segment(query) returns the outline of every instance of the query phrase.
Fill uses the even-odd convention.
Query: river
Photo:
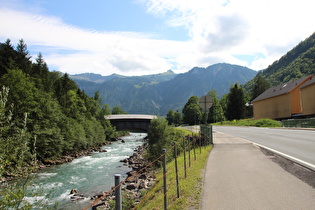
[[[86,197],[92,196],[104,191],[104,192],[109,191],[114,184],[114,174],[122,174],[121,180],[127,177],[126,173],[131,170],[129,167],[125,166],[119,161],[126,158],[133,154],[136,147],[143,144],[144,142],[143,138],[148,134],[144,133],[131,133],[130,136],[120,137],[126,142],[117,141],[103,147],[108,152],[95,152],[90,156],[86,156],[75,159],[72,162],[64,164],[43,169],[37,175],[33,182],[32,188],[33,187],[40,189],[44,191],[44,195],[37,199],[45,199],[49,205],[53,205],[56,201],[58,204],[58,209],[82,209],[88,205],[90,201],[89,199],[85,199],[78,201],[71,201],[70,191],[75,188],[79,194],[82,194]],[[30,196],[26,198],[29,202],[33,202],[36,198]]]

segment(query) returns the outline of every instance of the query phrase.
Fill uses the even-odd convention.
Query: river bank
[[[127,173],[133,170],[125,163],[120,161],[130,157],[135,153],[135,148],[144,144],[144,138],[147,134],[137,133],[130,133],[130,135],[121,137],[118,140],[104,146],[100,149],[108,151],[106,152],[91,151],[89,155],[77,157],[70,162],[58,165],[53,165],[39,170],[34,180],[31,184],[40,187],[44,193],[49,206],[58,203],[58,209],[83,209],[91,202],[91,198],[104,192],[109,191],[114,184],[114,174],[121,174],[123,179],[127,178]],[[27,199],[31,201],[35,198],[30,197]]]
[[[48,167],[59,165],[60,165],[71,162],[76,158],[82,157],[85,156],[89,156],[96,152],[107,152],[106,150],[102,149],[104,146],[112,144],[112,140],[100,146],[91,147],[91,148],[85,150],[79,151],[75,151],[66,155],[64,155],[55,159],[47,159],[39,161],[40,160],[36,161],[36,164],[27,168],[25,168],[25,172],[30,170],[36,173],[38,173],[42,170]],[[2,184],[13,180],[17,178],[23,178],[23,174],[22,176],[17,174],[18,175],[12,175],[5,177],[1,177],[0,182],[0,184]]]
[[[112,144],[113,142],[122,141],[121,137],[130,135],[129,132],[122,132],[123,135],[120,135],[101,145],[91,147],[85,150],[77,151],[70,152],[60,157],[53,159],[36,160],[36,164],[25,167],[24,171],[29,173],[30,170],[33,173],[38,173],[42,170],[48,167],[65,164],[66,163],[72,162],[74,159],[79,158],[85,156],[90,156],[94,153],[101,152],[107,152],[107,150],[104,150],[103,147]],[[17,174],[13,174],[5,177],[0,177],[0,185],[18,178],[22,178],[26,175]]]
[[[28,183],[26,187],[26,194],[23,200],[33,206],[34,208],[37,207],[38,201],[49,207],[56,209],[83,209],[91,202],[91,198],[101,192],[108,192],[114,184],[114,174],[122,174],[122,181],[129,176],[126,174],[132,170],[126,163],[120,161],[130,157],[135,153],[135,148],[144,144],[144,137],[148,134],[144,133],[129,133],[131,135],[120,137],[120,139],[104,146],[100,149],[108,151],[106,152],[90,151],[90,154],[85,156],[81,156],[63,164],[55,165],[50,165],[49,167],[45,167],[32,174],[32,178]],[[81,199],[76,199],[73,193],[71,195],[70,193],[72,189],[76,190],[78,195],[80,195]],[[14,185],[16,181],[12,180],[12,182],[6,183]],[[57,208],[54,207],[57,202]],[[41,205],[38,206],[40,209]]]
[[[124,163],[124,165],[132,169],[131,171],[127,172],[127,178],[122,181],[122,192],[124,199],[128,199],[130,205],[134,205],[139,202],[140,202],[140,198],[142,194],[150,188],[154,184],[155,180],[155,173],[153,169],[148,165],[148,161],[142,156],[146,148],[146,144],[137,147],[134,151],[133,155],[127,158],[119,161]],[[112,190],[108,192],[102,192],[92,197],[91,200],[94,200],[92,207],[92,209],[110,209],[110,205],[114,203],[115,198],[115,194],[114,187],[112,187]]]

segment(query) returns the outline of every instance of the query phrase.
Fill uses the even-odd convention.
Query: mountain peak
[[[164,73],[167,74],[175,74],[171,69],[166,72]]]

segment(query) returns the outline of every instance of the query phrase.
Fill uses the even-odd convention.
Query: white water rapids
[[[127,177],[126,172],[133,170],[119,162],[133,154],[136,147],[143,144],[144,142],[143,138],[148,134],[144,133],[131,133],[131,135],[122,137],[125,142],[117,141],[103,147],[108,152],[94,153],[90,156],[86,156],[75,159],[72,162],[44,169],[39,172],[33,183],[32,188],[43,190],[43,195],[37,196],[30,196],[26,197],[26,200],[32,203],[38,200],[44,199],[49,205],[53,205],[56,201],[58,204],[58,209],[82,209],[88,205],[90,201],[89,199],[85,199],[78,201],[71,201],[70,191],[75,188],[79,194],[82,194],[86,197],[91,197],[103,191],[105,192],[110,190],[114,185],[114,174],[122,174],[121,180]]]

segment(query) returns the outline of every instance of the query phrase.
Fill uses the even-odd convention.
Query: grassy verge
[[[175,168],[175,159],[167,164],[167,195],[168,209],[181,209],[179,210],[188,209],[199,209],[200,194],[202,189],[202,179],[207,158],[212,146],[208,146],[200,148],[196,148],[196,161],[194,158],[194,152],[192,149],[190,153],[191,161],[190,167],[188,161],[189,159],[188,152],[186,152],[186,168],[187,166],[186,175],[187,175],[185,179],[184,162],[184,154],[180,155],[177,160],[178,166],[179,181],[180,191],[180,197],[177,199],[176,177]],[[137,209],[143,209],[154,210],[163,209],[164,205],[163,180],[163,176],[162,169],[157,172],[156,178],[156,184],[146,193],[144,201]]]
[[[261,119],[257,120],[249,119],[240,119],[242,120],[225,121],[211,124],[214,125],[223,125],[240,126],[246,126],[263,127],[282,127],[282,124],[279,122],[274,120],[268,119]]]
[[[177,127],[176,129],[181,131],[183,136],[189,136],[187,135],[194,136],[199,136],[199,133],[193,132],[188,130],[184,128]]]

